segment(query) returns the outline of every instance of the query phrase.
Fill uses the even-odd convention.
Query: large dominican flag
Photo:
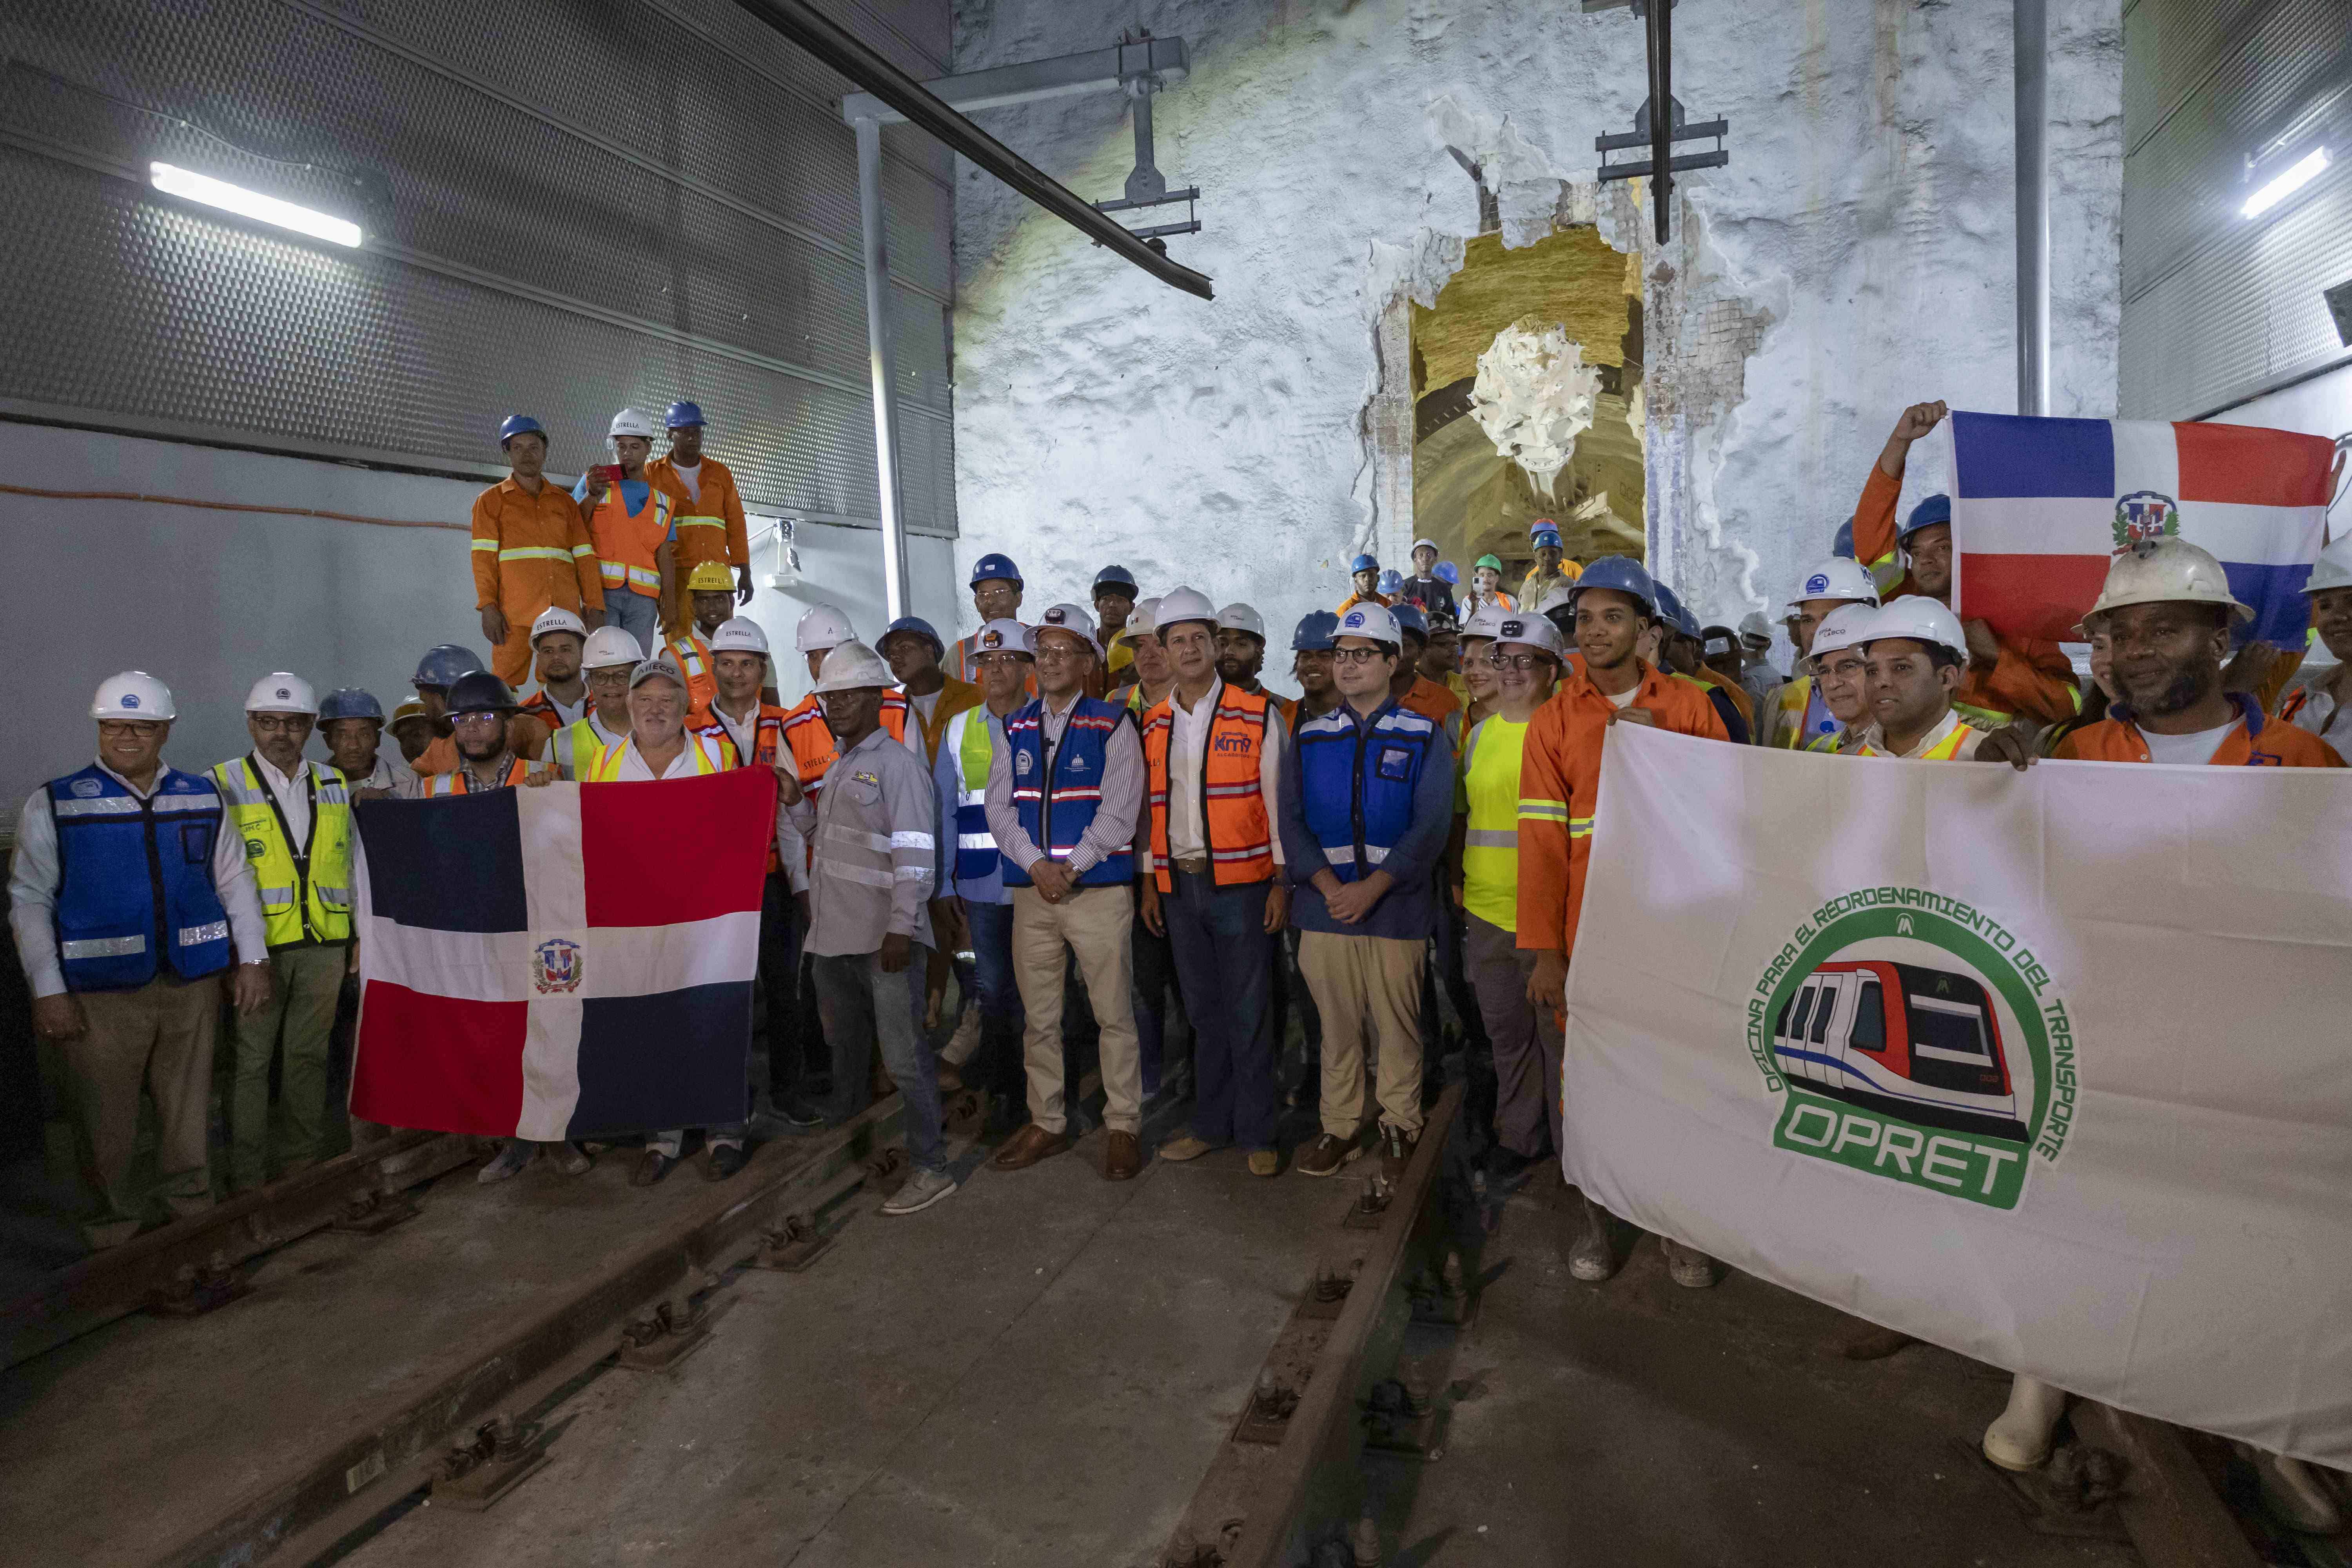
[[[2098,595],[2112,557],[2140,540],[2175,534],[2209,551],[2224,564],[2234,595],[2258,613],[2249,635],[2298,649],[2304,645],[2308,612],[2301,590],[2325,536],[2334,447],[2326,438],[2257,427],[2207,424],[2065,419],[1956,412],[1951,417],[1956,610],[2008,634],[2065,641]]]
[[[362,802],[354,808],[363,847],[356,917],[362,986],[351,1108],[354,1115],[392,1126],[550,1140],[735,1122],[747,1117],[751,985],[777,786],[772,770],[752,769],[662,783],[562,784],[431,800]]]

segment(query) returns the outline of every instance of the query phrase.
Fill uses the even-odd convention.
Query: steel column
[[[2048,58],[2046,0],[2013,0],[2018,414],[2046,416],[2050,402],[2048,348],[2050,327],[2049,262],[2049,205],[2047,182]]]
[[[859,119],[855,124],[858,165],[872,400],[877,449],[877,475],[887,615],[894,621],[910,613],[898,443],[894,349],[885,213],[882,195],[880,127],[873,119]]]

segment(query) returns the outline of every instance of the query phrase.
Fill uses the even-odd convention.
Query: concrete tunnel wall
[[[1593,137],[1629,129],[1644,83],[1643,29],[1628,14],[1484,0],[1188,0],[1105,14],[1046,0],[967,0],[958,13],[957,70],[1105,46],[1126,26],[1191,40],[1192,75],[1155,100],[1157,162],[1171,188],[1198,184],[1204,232],[1170,240],[1171,256],[1214,278],[1213,303],[1181,295],[1109,257],[966,163],[958,166],[957,444],[961,570],[984,551],[1009,552],[1029,574],[1028,608],[1076,598],[1100,563],[1121,560],[1152,594],[1181,583],[1256,605],[1276,633],[1343,595],[1348,555],[1411,538],[1410,521],[1385,516],[1368,405],[1380,385],[1379,321],[1400,289],[1428,303],[1479,225],[1477,194],[1446,144],[1479,159],[1498,193],[1506,244],[1527,245],[1577,213],[1629,250],[1641,226],[1612,222],[1622,188],[1592,195]],[[1825,552],[1901,405],[1940,395],[1959,408],[2014,409],[2011,50],[2008,5],[1915,6],[1904,0],[1809,0],[1791,6],[1684,5],[1676,11],[1675,89],[1691,119],[1729,116],[1731,166],[1684,177],[1689,213],[1671,251],[1683,293],[1672,351],[1684,356],[1682,421],[1668,445],[1651,416],[1651,555],[1706,620],[1778,607],[1801,568]],[[2052,8],[2053,413],[2109,416],[2116,405],[2122,40],[2116,0],[2056,0]],[[1124,101],[1106,93],[980,114],[990,132],[1091,200],[1118,195],[1133,158]],[[1940,455],[1921,452],[1908,493],[1941,488]]]

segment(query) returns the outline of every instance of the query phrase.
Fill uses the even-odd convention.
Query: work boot
[[[1318,1177],[1333,1175],[1345,1164],[1358,1158],[1363,1152],[1360,1138],[1344,1138],[1327,1132],[1318,1136],[1295,1161],[1296,1168],[1301,1175]]]
[[[2050,1458],[2053,1432],[2065,1407],[2066,1394],[2057,1387],[2021,1373],[2015,1375],[2005,1412],[1988,1427],[1981,1443],[1984,1456],[1998,1467],[2013,1471],[2029,1471],[2042,1467]]]
[[[1570,1250],[1570,1270],[1573,1278],[1587,1282],[1600,1282],[1610,1279],[1619,1267],[1609,1235],[1607,1212],[1587,1196],[1583,1201],[1583,1229]]]
[[[1214,1151],[1223,1145],[1212,1143],[1189,1131],[1166,1142],[1159,1149],[1159,1158],[1176,1163],[1190,1162]]]
[[[960,1014],[954,1030],[939,1053],[941,1065],[960,1068],[971,1059],[982,1043],[982,1021],[977,1001],[966,1005]]]
[[[499,1154],[478,1172],[478,1184],[489,1184],[507,1180],[520,1173],[530,1162],[538,1152],[531,1142],[518,1138],[509,1138]]]
[[[1703,1253],[1662,1236],[1661,1243],[1667,1263],[1670,1279],[1675,1285],[1687,1289],[1707,1289],[1717,1283],[1719,1278],[1713,1259]]]
[[[715,1143],[707,1150],[703,1173],[706,1181],[714,1182],[727,1179],[738,1173],[748,1163],[749,1154],[742,1143]]]
[[[1280,1157],[1276,1151],[1269,1149],[1255,1150],[1249,1153],[1247,1161],[1249,1170],[1254,1175],[1269,1179],[1278,1174],[1280,1170]]]
[[[631,1185],[641,1187],[648,1187],[659,1182],[677,1162],[676,1157],[665,1154],[648,1146],[643,1152],[630,1177]]]
[[[552,1159],[559,1172],[567,1176],[575,1176],[585,1173],[592,1166],[592,1160],[575,1142],[564,1142],[553,1145]]]
[[[1380,1131],[1381,1152],[1381,1174],[1392,1188],[1401,1182],[1417,1147],[1419,1133],[1383,1123]]]
[[[2234,1446],[2254,1466],[2263,1500],[2280,1519],[2296,1531],[2314,1535],[2334,1535],[2344,1528],[2344,1516],[2324,1479],[2304,1461],[2240,1443]]]
[[[1108,1181],[1127,1181],[1139,1173],[1142,1162],[1139,1135],[1130,1131],[1110,1131],[1106,1136],[1102,1174]]]
[[[1008,1171],[1025,1169],[1045,1159],[1066,1151],[1071,1145],[1066,1132],[1050,1132],[1033,1121],[1026,1124],[995,1153],[991,1163],[997,1169]]]
[[[909,1215],[928,1207],[951,1194],[958,1187],[957,1182],[944,1172],[917,1170],[881,1207],[883,1215],[894,1216]]]

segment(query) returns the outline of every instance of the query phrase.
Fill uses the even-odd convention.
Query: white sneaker
[[[2325,1480],[2302,1460],[2257,1449],[2241,1443],[2240,1449],[2254,1465],[2264,1500],[2281,1520],[2300,1532],[2317,1535],[2332,1535],[2343,1529],[2344,1518]]]
[[[2065,1409],[2065,1391],[2022,1373],[2016,1373],[2005,1412],[1988,1427],[1981,1443],[1986,1458],[2002,1468],[2022,1472],[2038,1468],[2050,1459],[2053,1429]]]
[[[478,1173],[478,1184],[488,1184],[504,1181],[520,1173],[535,1156],[537,1151],[533,1142],[517,1138],[509,1138],[498,1156],[485,1164]]]
[[[942,1063],[960,1068],[971,1058],[980,1041],[982,1021],[977,1001],[965,1006],[960,1016],[954,1031],[939,1054]]]
[[[959,1187],[955,1180],[943,1172],[931,1172],[918,1170],[882,1206],[881,1212],[887,1216],[910,1215],[928,1207],[951,1194]]]

